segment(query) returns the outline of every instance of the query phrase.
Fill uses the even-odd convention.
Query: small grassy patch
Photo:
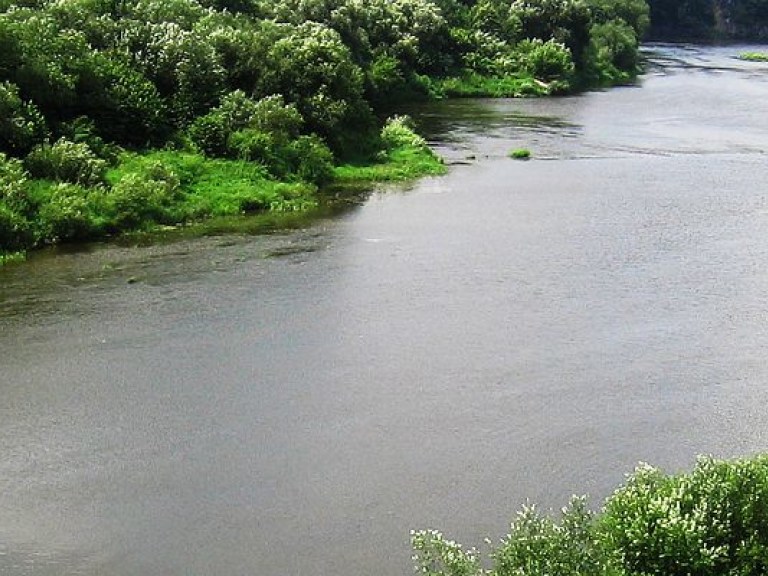
[[[16,252],[4,253],[0,252],[0,267],[10,263],[19,262],[26,260],[26,252]]]
[[[521,149],[516,149],[509,152],[509,156],[514,159],[523,160],[527,160],[531,158],[531,151],[524,148],[519,148]]]
[[[738,55],[738,59],[747,61],[758,62],[768,62],[768,53],[754,52],[744,52]]]
[[[335,168],[333,183],[343,185],[390,181],[402,181],[428,175],[437,175],[445,173],[446,167],[440,158],[427,148],[401,147],[382,155],[377,162],[344,164]]]

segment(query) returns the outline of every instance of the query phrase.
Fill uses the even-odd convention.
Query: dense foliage
[[[725,39],[764,40],[768,39],[768,1],[764,0],[647,0],[650,6],[653,24],[653,36],[663,39]]]
[[[463,94],[516,95],[561,93],[578,87],[624,81],[636,73],[638,40],[648,25],[648,9],[644,0],[155,0],[0,0],[0,251],[130,229],[149,221],[167,223],[205,215],[204,210],[178,210],[191,193],[189,183],[164,158],[159,169],[131,161],[124,151],[171,149],[207,160],[206,171],[247,171],[241,180],[245,188],[280,182],[292,189],[321,185],[333,178],[335,163],[355,157],[375,158],[383,149],[378,118],[396,103],[413,98]],[[254,209],[295,205],[279,198],[243,204]],[[131,174],[122,167],[126,161],[142,170]]]
[[[533,506],[525,507],[511,524],[510,531],[489,553],[489,570],[476,549],[465,550],[435,530],[414,532],[412,538],[416,571],[427,576],[759,576],[768,573],[768,457],[725,462],[703,457],[691,473],[669,476],[650,466],[641,465],[606,502],[600,515],[589,512],[584,498],[573,498],[558,520],[541,513]]]

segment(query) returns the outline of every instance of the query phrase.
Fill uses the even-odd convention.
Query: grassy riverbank
[[[557,520],[533,507],[525,507],[512,522],[509,533],[493,546],[485,559],[476,549],[466,549],[433,530],[414,532],[412,538],[417,573],[427,576],[743,576],[763,576],[768,573],[768,455],[750,459],[727,461],[701,457],[692,473],[667,475],[648,465],[638,467],[625,484],[606,500],[600,514],[590,512],[584,498],[573,498]],[[482,567],[488,565],[494,566],[489,572]]]
[[[638,43],[648,25],[648,7],[643,0],[536,2],[433,0],[350,0],[210,1],[206,0],[93,2],[38,0],[22,4],[0,1],[0,251],[6,254],[50,243],[79,241],[240,213],[304,211],[317,204],[317,190],[330,184],[415,177],[440,170],[437,162],[422,145],[391,145],[392,127],[380,125],[385,112],[413,99],[467,96],[544,96],[615,83],[638,72]]]
[[[134,231],[149,231],[162,227],[184,225],[219,217],[270,212],[279,213],[306,211],[318,206],[320,190],[327,186],[360,187],[382,181],[395,181],[442,173],[445,169],[441,159],[431,151],[424,140],[414,133],[402,117],[387,122],[380,135],[380,152],[354,162],[334,166],[328,157],[312,166],[322,175],[301,173],[301,164],[296,171],[286,172],[283,179],[276,178],[270,163],[209,157],[190,150],[157,150],[140,153],[125,152],[115,156],[113,167],[71,143],[50,149],[46,157],[38,159],[49,178],[33,178],[20,161],[0,156],[0,185],[16,210],[0,209],[0,246],[6,247],[0,254],[0,265],[22,259],[24,250],[37,246],[62,242],[92,240]]]

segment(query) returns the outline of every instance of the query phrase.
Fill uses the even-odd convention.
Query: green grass
[[[768,53],[752,52],[744,52],[738,55],[738,59],[747,61],[756,62],[768,62]]]
[[[129,173],[144,173],[160,162],[177,176],[181,193],[173,209],[178,223],[213,217],[268,211],[291,211],[304,210],[316,205],[315,196],[316,186],[302,182],[278,182],[270,178],[262,166],[255,163],[236,160],[212,159],[196,153],[165,151],[156,151],[151,153],[124,155],[118,167],[108,172],[107,178],[113,186]]]
[[[26,260],[26,253],[22,251],[20,252],[0,252],[0,267],[10,263],[21,262]]]
[[[435,91],[442,96],[452,98],[474,98],[481,97],[504,98],[536,97],[549,95],[558,92],[563,91],[564,87],[559,83],[547,84],[529,76],[486,76],[473,73],[467,73],[459,77],[440,79],[435,82]]]
[[[333,184],[342,185],[363,185],[368,183],[381,182],[403,181],[429,175],[439,175],[445,173],[446,167],[440,158],[427,148],[415,147],[400,147],[382,156],[374,163],[366,162],[360,163],[344,164],[335,168]]]
[[[509,156],[514,159],[522,160],[526,160],[531,158],[531,153],[529,149],[521,148],[510,151]]]

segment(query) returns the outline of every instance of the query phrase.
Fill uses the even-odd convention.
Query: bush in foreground
[[[475,549],[465,550],[435,530],[414,532],[412,536],[416,572],[430,576],[754,576],[768,574],[768,455],[750,459],[729,461],[701,458],[691,473],[669,476],[648,465],[641,465],[606,502],[600,515],[589,512],[584,498],[574,498],[557,519],[541,514],[532,505],[519,512],[508,533],[489,554],[489,569]]]

